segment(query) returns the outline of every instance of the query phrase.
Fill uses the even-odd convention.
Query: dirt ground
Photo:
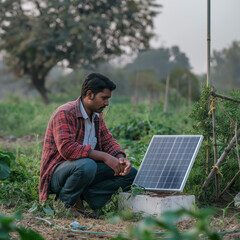
[[[43,220],[39,219],[37,220],[38,216],[28,213],[24,213],[21,220],[14,222],[18,226],[23,226],[26,228],[30,228],[39,233],[47,240],[87,240],[89,239],[94,240],[107,239],[111,239],[117,236],[116,232],[117,233],[126,233],[130,227],[136,225],[138,222],[124,221],[120,221],[115,223],[111,223],[107,220],[103,220],[86,218],[81,218],[71,219],[63,218],[59,219],[52,217],[44,217]],[[240,225],[239,218],[240,210],[231,207],[229,215],[224,217],[220,215],[211,219],[211,228],[218,232],[224,232],[231,231],[231,233],[223,235],[223,239],[240,239]],[[194,227],[197,221],[192,219],[188,219],[183,221],[176,223],[177,226],[180,231],[186,231]],[[0,214],[6,215],[13,215],[13,209],[10,209],[5,206],[1,205],[0,208]],[[78,222],[79,226],[85,226],[85,228],[79,229],[75,232],[70,230],[75,230],[70,227],[72,222],[76,222],[74,221]],[[17,232],[11,234],[11,239],[15,240],[19,239]],[[166,231],[162,229],[157,229],[157,231],[164,232]],[[90,232],[88,233],[80,232],[82,231],[80,230]],[[49,222],[54,225],[50,226]],[[64,229],[62,228],[70,228],[71,229]],[[93,232],[99,232],[97,234]],[[44,220],[49,221],[48,223]]]
[[[0,134],[0,145],[7,145],[9,147],[13,146],[17,144],[19,144],[21,146],[26,147],[30,144],[36,143],[36,141],[43,143],[44,137],[35,135],[34,134],[30,134],[20,138],[18,138],[12,135],[10,136],[1,136]]]
[[[18,226],[23,226],[26,228],[30,228],[39,233],[47,240],[74,240],[76,239],[81,240],[85,240],[89,239],[93,240],[106,239],[110,239],[117,236],[117,235],[113,233],[126,233],[129,227],[137,224],[136,222],[122,221],[115,223],[111,223],[107,220],[90,219],[86,218],[70,219],[57,219],[49,217],[43,217],[55,226],[50,226],[47,222],[40,220],[36,219],[34,215],[27,213],[22,215],[22,220],[14,222]],[[93,232],[93,233],[88,233],[74,232],[70,230],[65,230],[61,228],[66,227],[64,228],[70,227],[71,223],[75,221],[79,222],[79,226],[88,226],[81,230],[86,231]],[[178,226],[181,231],[185,231],[193,226],[195,222],[194,220],[185,220],[178,224]],[[0,212],[6,216],[9,215],[13,215],[12,210],[5,207],[1,205]],[[15,234],[11,234],[12,240],[16,240],[19,239],[17,233],[13,233]],[[95,232],[99,232],[99,234],[93,234]],[[103,234],[107,232],[109,234]]]

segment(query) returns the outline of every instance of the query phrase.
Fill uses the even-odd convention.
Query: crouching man
[[[82,86],[81,96],[75,101],[66,103],[58,108],[53,114],[49,121],[45,136],[41,162],[39,190],[40,203],[43,203],[51,193],[55,194],[64,204],[66,208],[70,208],[71,213],[76,217],[80,215],[84,215],[85,211],[82,204],[82,200],[86,201],[93,210],[100,209],[110,200],[112,195],[121,187],[125,191],[129,190],[136,174],[136,170],[126,158],[125,154],[106,126],[102,116],[102,112],[105,107],[109,105],[109,101],[112,91],[117,87],[114,83],[106,77],[97,73],[93,73],[87,76]]]

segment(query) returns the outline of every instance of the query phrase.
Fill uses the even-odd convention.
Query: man
[[[83,83],[81,95],[76,101],[66,103],[58,108],[53,114],[50,120],[46,131],[41,162],[39,191],[40,203],[45,201],[50,193],[55,193],[58,198],[64,203],[65,207],[70,209],[74,216],[80,214],[84,214],[82,200],[85,200],[93,210],[102,208],[110,199],[112,195],[121,187],[125,191],[129,190],[134,178],[136,174],[136,170],[130,164],[120,146],[113,137],[106,126],[102,116],[102,112],[105,107],[109,105],[109,101],[112,92],[117,87],[114,83],[106,77],[97,73],[89,74]]]

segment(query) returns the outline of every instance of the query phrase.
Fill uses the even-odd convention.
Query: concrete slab
[[[129,208],[134,212],[137,213],[141,213],[143,217],[152,215],[157,217],[161,215],[163,212],[167,211],[171,211],[178,210],[182,208],[189,209],[187,210],[194,209],[195,200],[195,196],[193,195],[180,195],[158,194],[141,194],[134,196],[133,196],[129,193],[122,192],[121,194],[120,192],[119,207],[120,209]],[[186,217],[185,217],[180,220],[186,219]]]

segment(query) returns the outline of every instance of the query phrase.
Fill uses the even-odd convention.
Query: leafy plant
[[[10,152],[6,152],[0,151],[0,180],[6,179],[8,177],[10,173],[10,169],[11,163],[15,160],[15,156],[14,154]]]
[[[139,140],[143,137],[150,134],[162,135],[167,134],[175,134],[178,132],[177,131],[169,127],[165,126],[162,124],[147,120],[143,120],[135,118],[129,121],[123,123],[111,129],[111,131],[115,137],[127,139],[132,140]]]
[[[214,240],[218,240],[222,239],[220,235],[216,232],[212,231],[209,227],[209,218],[215,211],[211,209],[204,209],[193,211],[191,210],[181,209],[176,211],[168,211],[163,213],[160,218],[147,217],[142,221],[138,223],[135,227],[130,228],[126,236],[125,235],[121,235],[113,239],[124,240],[153,240],[157,239],[157,236],[162,235],[170,240],[199,240],[205,237],[204,239]],[[182,232],[177,228],[176,223],[180,218],[187,215],[197,220],[196,224],[193,228],[185,232]],[[160,228],[168,232],[154,232]]]
[[[9,233],[14,232],[18,232],[19,236],[21,240],[44,240],[44,239],[41,235],[34,231],[30,229],[27,229],[23,227],[19,227],[14,224],[15,219],[16,220],[20,220],[21,218],[21,213],[19,212],[12,217],[0,215],[0,240],[10,240],[11,238]]]

